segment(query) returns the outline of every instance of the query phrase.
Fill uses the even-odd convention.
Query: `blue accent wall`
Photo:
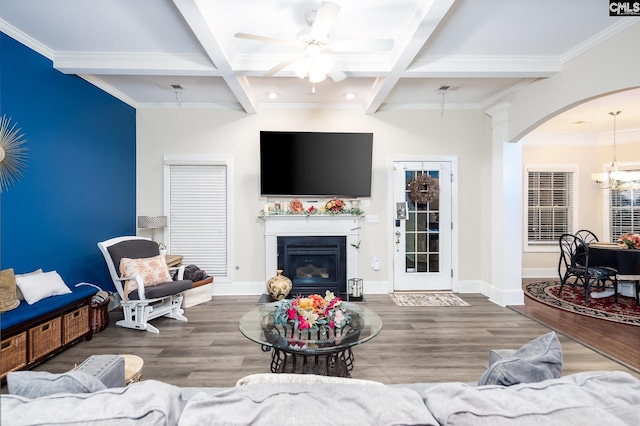
[[[136,234],[136,110],[77,76],[64,74],[54,69],[51,61],[0,32],[0,114],[11,118],[25,135],[28,150],[27,168],[21,180],[0,195],[0,269],[13,268],[16,273],[24,273],[40,268],[46,271],[56,270],[69,286],[84,281],[93,283],[111,291],[115,290],[96,242],[117,236]]]

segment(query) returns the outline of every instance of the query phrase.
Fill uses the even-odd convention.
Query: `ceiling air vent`
[[[165,90],[180,91],[186,90],[184,86],[178,83],[170,84],[172,83],[157,83],[157,85],[161,88]]]
[[[441,85],[440,87],[435,90],[438,92],[448,92],[455,91],[459,90],[462,86],[445,85]]]

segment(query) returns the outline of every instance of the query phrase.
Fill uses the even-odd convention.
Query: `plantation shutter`
[[[622,235],[628,233],[640,233],[640,189],[634,189],[623,191],[610,190],[610,206],[609,219],[610,241],[615,242]]]
[[[560,171],[528,171],[528,200],[527,213],[528,219],[527,223],[528,229],[527,234],[528,244],[548,245],[557,244],[561,234],[573,232],[573,173]]]
[[[183,265],[194,264],[213,276],[227,276],[227,165],[170,165],[170,174],[170,253],[183,255]]]

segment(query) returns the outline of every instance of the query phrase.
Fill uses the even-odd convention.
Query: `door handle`
[[[400,231],[396,231],[395,233],[396,239],[396,251],[399,252],[399,248],[401,233]]]

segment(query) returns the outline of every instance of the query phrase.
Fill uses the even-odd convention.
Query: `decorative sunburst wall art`
[[[16,123],[11,124],[11,119],[3,115],[0,119],[0,193],[11,185],[14,185],[22,176],[27,167],[26,162],[28,148],[23,145],[28,141],[24,137],[24,135],[20,133],[21,129],[16,127]]]

